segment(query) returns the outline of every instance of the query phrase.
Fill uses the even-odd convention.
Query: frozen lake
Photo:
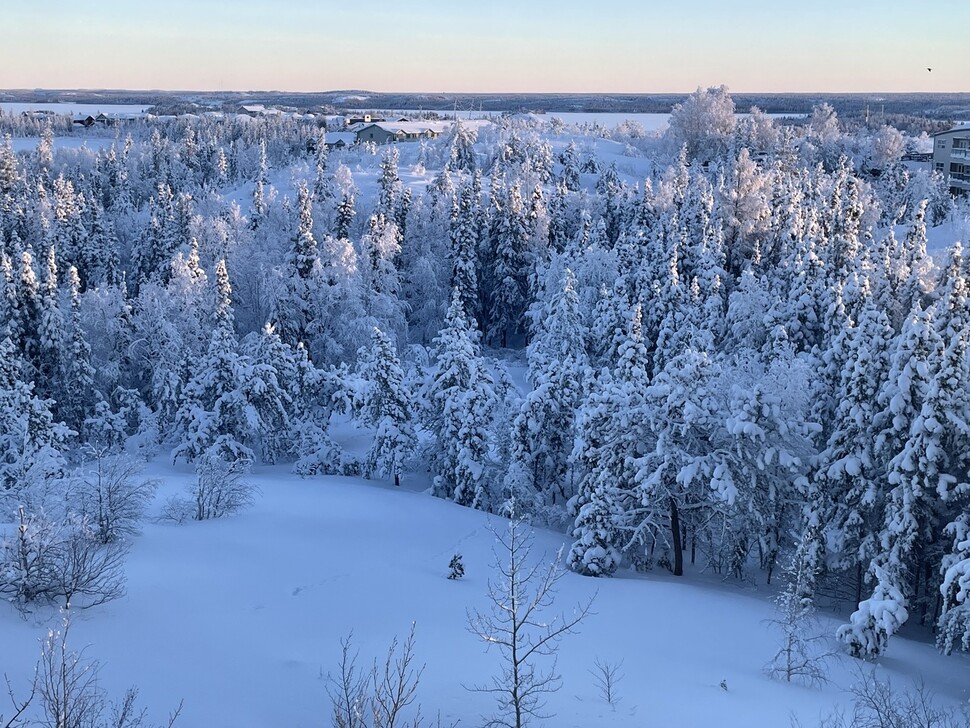
[[[99,113],[103,113],[109,116],[118,115],[142,115],[151,105],[114,104],[47,103],[13,102],[0,102],[0,108],[4,113],[19,114],[28,111],[51,111],[58,114],[85,116],[89,115],[94,116]]]

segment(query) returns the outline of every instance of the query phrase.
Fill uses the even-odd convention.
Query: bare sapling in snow
[[[561,565],[562,551],[553,560],[545,563],[532,557],[533,533],[521,520],[513,518],[505,531],[493,530],[496,541],[494,568],[499,578],[490,580],[487,594],[490,607],[485,613],[475,610],[468,613],[469,630],[491,647],[495,645],[500,655],[500,668],[488,683],[467,688],[492,695],[498,709],[487,721],[487,725],[509,728],[520,728],[551,717],[545,713],[545,697],[560,690],[562,683],[556,668],[556,656],[562,637],[575,632],[580,623],[591,613],[592,599],[576,607],[570,615],[561,614],[550,618],[547,613],[552,608],[558,582],[565,573]]]
[[[961,712],[939,704],[934,694],[921,681],[906,691],[888,681],[878,678],[874,670],[859,668],[856,683],[848,691],[852,697],[852,706],[849,712],[839,707],[818,721],[815,728],[968,728],[970,724],[970,713],[966,707]],[[805,728],[804,724],[792,716],[790,728]]]
[[[835,656],[835,652],[828,647],[829,639],[821,628],[811,594],[815,576],[810,560],[803,556],[811,546],[810,539],[805,539],[785,570],[786,582],[785,589],[775,597],[775,616],[767,621],[779,634],[780,639],[777,652],[764,668],[769,677],[790,682],[798,682],[816,687],[828,682],[827,662]]]
[[[337,675],[328,674],[328,694],[332,703],[331,724],[334,728],[420,728],[429,725],[422,716],[420,705],[414,705],[424,667],[415,664],[415,626],[413,622],[408,635],[403,644],[393,637],[382,664],[375,659],[369,672],[357,665],[359,653],[353,646],[353,633],[340,641],[341,653]]]
[[[50,629],[43,642],[40,660],[36,668],[32,696],[36,698],[40,715],[25,725],[38,725],[47,728],[155,728],[155,724],[148,721],[147,710],[137,707],[138,688],[129,688],[118,702],[111,700],[107,692],[99,683],[100,661],[86,656],[84,650],[76,651],[68,644],[71,625],[70,613],[64,610],[60,629]],[[183,708],[181,701],[162,726],[169,728],[175,724]],[[27,707],[21,702],[21,715]]]
[[[594,667],[589,671],[593,678],[594,685],[597,689],[601,698],[615,710],[621,699],[618,694],[618,686],[624,676],[622,672],[623,660],[613,662],[596,657],[594,661]]]
[[[36,696],[37,690],[37,684],[36,675],[31,684],[30,690],[25,697],[18,698],[11,684],[10,678],[5,673],[4,678],[11,713],[8,714],[0,713],[0,728],[17,728],[27,725],[27,711]]]

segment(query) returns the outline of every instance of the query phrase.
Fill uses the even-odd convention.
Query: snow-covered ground
[[[338,477],[301,479],[278,467],[263,467],[250,477],[261,490],[253,508],[228,519],[176,526],[149,522],[127,558],[128,594],[121,600],[74,615],[72,643],[103,663],[102,684],[116,695],[134,682],[157,720],[184,698],[181,726],[219,728],[328,726],[327,673],[336,669],[340,640],[352,630],[363,664],[382,656],[393,636],[405,636],[412,621],[417,624],[417,660],[427,664],[418,693],[426,716],[441,711],[442,724],[475,725],[491,707],[487,696],[463,688],[484,680],[499,668],[499,653],[486,651],[466,627],[466,610],[487,608],[485,592],[491,569],[493,539],[487,526],[504,527],[501,519],[428,496],[412,475],[399,490],[381,482]],[[562,581],[555,608],[566,611],[595,594],[594,614],[560,647],[559,664],[564,688],[549,699],[550,725],[563,728],[628,727],[774,728],[787,725],[792,712],[808,727],[837,702],[844,702],[859,663],[845,657],[831,666],[832,684],[819,690],[772,682],[761,671],[774,652],[776,637],[764,621],[773,614],[767,586],[740,588],[697,573],[678,580],[663,571],[642,575],[622,571],[616,578],[597,580],[567,573]],[[877,671],[901,689],[921,677],[946,702],[967,701],[966,656],[942,657],[932,646],[897,636]],[[24,690],[39,650],[38,641],[58,615],[42,609],[23,620],[12,606],[0,606],[0,672],[10,676],[16,689]],[[623,662],[615,712],[597,693],[590,672],[595,659]],[[193,480],[189,468],[154,464],[151,472],[164,480],[158,503]],[[463,553],[467,576],[457,582],[446,579],[448,562],[455,552]],[[536,550],[554,554],[564,538],[549,532],[538,532]]]
[[[117,141],[115,137],[96,137],[80,136],[76,137],[56,136],[53,142],[54,150],[77,150],[85,147],[93,152],[108,148]],[[18,153],[34,151],[40,142],[40,137],[20,137],[11,139],[12,150]]]
[[[535,116],[537,120],[550,121],[555,117],[569,125],[598,125],[606,129],[612,129],[628,122],[635,122],[648,132],[660,132],[668,127],[671,113],[601,112],[561,112],[557,111]],[[447,109],[434,110],[441,115],[450,115],[454,112],[460,119],[476,119],[496,117],[513,112],[503,111],[487,111],[465,110],[452,111]],[[409,110],[379,110],[377,111],[391,117],[395,114],[416,115],[430,111],[411,109]],[[778,118],[802,117],[805,115],[789,114],[768,114],[769,117]],[[746,117],[748,113],[738,113],[738,117]]]

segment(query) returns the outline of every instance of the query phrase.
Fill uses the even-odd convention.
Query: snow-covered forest
[[[843,129],[833,109],[822,105],[802,124],[738,110],[724,87],[698,91],[674,109],[668,129],[653,135],[629,123],[613,129],[512,116],[452,125],[438,140],[329,149],[316,122],[295,117],[171,117],[126,122],[115,139],[88,146],[60,145],[70,121],[0,116],[0,314],[0,594],[0,623],[59,607],[104,609],[124,593],[125,556],[147,513],[180,522],[225,516],[262,497],[244,484],[255,467],[321,480],[330,475],[374,479],[564,535],[563,565],[583,577],[723,579],[729,588],[770,587],[792,623],[813,614],[836,615],[828,634],[845,654],[871,661],[883,657],[900,629],[949,653],[970,650],[970,259],[957,240],[970,230],[970,213],[938,174],[901,160],[928,143],[890,127]],[[157,484],[140,474],[145,461],[154,473],[198,474],[190,496],[158,505]],[[8,664],[0,644],[0,673],[27,675],[33,666]],[[454,507],[434,511],[443,519],[468,517]]]

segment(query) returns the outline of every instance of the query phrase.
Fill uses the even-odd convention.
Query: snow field
[[[483,682],[500,666],[497,650],[487,651],[466,628],[466,609],[487,610],[486,583],[492,573],[492,538],[487,524],[503,528],[503,520],[410,490],[372,481],[338,477],[301,479],[278,467],[263,467],[250,476],[261,492],[253,508],[227,519],[182,525],[147,523],[127,561],[128,595],[119,601],[75,614],[71,642],[102,662],[102,684],[115,696],[134,683],[156,720],[184,699],[182,727],[329,726],[326,673],[336,670],[340,639],[353,632],[360,665],[383,656],[392,637],[404,638],[412,621],[417,623],[417,662],[427,664],[417,697],[429,717],[440,710],[443,724],[475,725],[492,708],[487,696],[462,687]],[[775,636],[764,620],[773,615],[767,587],[743,589],[692,573],[680,580],[658,571],[642,576],[621,570],[617,578],[596,580],[566,573],[553,612],[568,611],[595,593],[594,614],[560,645],[559,665],[564,687],[549,700],[550,725],[564,728],[710,726],[737,728],[787,726],[790,711],[807,724],[842,700],[858,663],[846,657],[832,665],[832,684],[819,691],[770,681],[760,670],[775,652]],[[942,658],[932,645],[897,637],[878,671],[901,687],[920,677],[947,701],[966,701],[965,655]],[[24,621],[11,605],[0,609],[0,668],[23,690],[48,624],[58,620],[52,610],[38,610]],[[615,712],[598,694],[590,672],[594,661],[623,662]],[[189,469],[155,464],[152,474],[163,479],[159,504],[192,481]],[[535,551],[552,555],[565,542],[561,535],[539,531]],[[459,581],[447,580],[447,563],[456,551],[463,554],[467,575]],[[826,622],[833,633],[839,621],[833,617]]]

